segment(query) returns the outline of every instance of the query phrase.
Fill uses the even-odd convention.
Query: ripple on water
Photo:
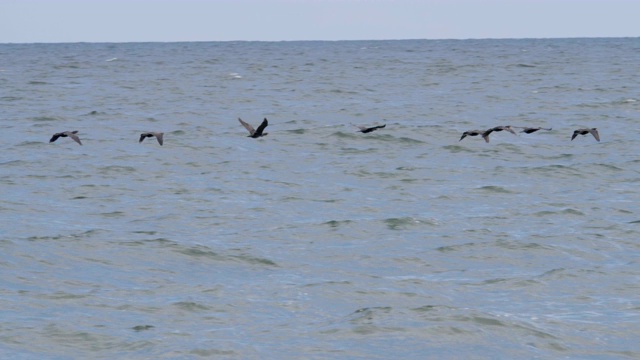
[[[108,166],[98,167],[97,169],[100,174],[104,175],[123,174],[132,173],[136,172],[136,168],[131,166],[112,165]]]
[[[571,208],[564,208],[566,209],[558,210],[547,210],[539,211],[532,214],[535,216],[540,217],[544,217],[551,216],[555,217],[559,215],[568,215],[581,216],[585,216],[585,213],[582,212],[578,210]]]
[[[262,258],[247,254],[221,254],[213,251],[208,246],[198,245],[192,246],[176,245],[174,250],[179,253],[194,258],[225,262],[230,261],[235,262],[239,262],[251,265],[270,266],[278,266],[275,262],[266,258]]]
[[[437,221],[433,219],[423,219],[412,217],[401,217],[399,218],[388,218],[383,221],[386,225],[388,229],[393,230],[402,230],[410,227],[421,226],[425,225],[428,226],[434,226],[439,225]]]
[[[558,164],[550,164],[552,165],[547,165],[535,167],[527,167],[522,170],[527,174],[536,175],[543,175],[547,176],[552,175],[579,176],[582,174],[582,170],[570,166]]]
[[[354,222],[351,220],[332,220],[324,223],[324,225],[328,225],[331,228],[335,229],[342,226],[351,224]]]
[[[507,194],[511,194],[515,192],[511,191],[506,188],[501,186],[491,185],[486,185],[488,186],[483,186],[477,189],[478,190],[482,192],[493,193]]]
[[[459,145],[445,145],[447,146],[442,146],[442,148],[452,153],[459,153],[461,152],[472,153],[476,152],[476,150],[465,146]]]

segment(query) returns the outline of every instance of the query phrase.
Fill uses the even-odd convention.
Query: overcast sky
[[[0,43],[65,42],[215,41],[246,40],[278,41],[283,40],[335,40],[513,38],[602,37],[640,37],[640,0],[207,0],[0,0]]]

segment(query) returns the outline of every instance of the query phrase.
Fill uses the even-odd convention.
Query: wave
[[[31,120],[37,122],[60,121],[67,120],[62,117],[56,116],[35,116],[37,117],[32,117]]]
[[[299,128],[301,129],[286,130],[287,133],[295,134],[302,135],[300,134],[305,134],[307,130],[303,128]]]
[[[112,166],[108,166],[100,167],[97,169],[100,174],[109,174],[114,173],[118,174],[125,173],[131,173],[136,171],[137,169],[134,167],[130,166],[110,165]]]
[[[336,228],[353,223],[353,221],[351,220],[331,220],[324,223],[323,224],[323,225],[327,225],[332,228]]]
[[[533,214],[534,216],[541,217],[549,216],[562,215],[571,215],[582,216],[586,215],[582,212],[578,210],[570,208],[567,208],[562,210],[556,211],[549,211],[551,210],[540,211]]]
[[[478,190],[491,193],[499,193],[508,194],[515,193],[501,186],[489,185],[487,186],[483,186],[477,189]]]
[[[447,145],[442,147],[444,149],[449,151],[453,153],[458,153],[463,152],[472,153],[477,151],[473,149],[462,145]]]
[[[177,252],[190,257],[201,258],[218,261],[229,261],[246,263],[248,264],[255,265],[278,266],[275,262],[269,259],[254,256],[245,254],[233,255],[226,254],[222,255],[213,251],[208,247],[200,245],[194,246],[186,246],[178,245],[175,250]]]
[[[437,221],[433,219],[422,219],[414,217],[401,217],[397,218],[389,218],[382,220],[387,226],[388,229],[393,230],[400,230],[408,228],[406,227],[420,226],[424,225],[433,226],[438,225]]]

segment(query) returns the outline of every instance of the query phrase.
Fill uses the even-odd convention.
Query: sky
[[[602,37],[640,37],[640,0],[0,0],[0,43],[107,42],[237,41],[348,40],[427,39],[528,38]]]

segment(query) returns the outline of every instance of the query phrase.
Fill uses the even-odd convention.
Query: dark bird
[[[584,128],[582,129],[578,129],[574,131],[570,141],[573,141],[577,136],[578,135],[586,135],[590,133],[598,142],[600,141],[599,132],[598,134],[597,128]]]
[[[360,130],[358,130],[362,133],[367,133],[372,132],[378,129],[381,129],[386,127],[386,124],[382,125],[376,126],[371,127],[357,126]]]
[[[493,132],[507,131],[515,135],[517,135],[510,125],[506,126],[499,126],[486,130],[482,135],[484,139],[488,142],[489,142],[489,135]]]
[[[511,126],[499,126],[492,128],[485,131],[484,135],[488,135],[487,136],[492,132],[499,132],[505,130],[515,135],[516,135],[515,131],[513,130]]]
[[[522,131],[520,132],[523,132],[527,134],[530,134],[535,132],[539,130],[543,130],[550,131],[553,129],[551,128],[543,128],[539,127],[535,128],[528,127],[524,127]]]
[[[141,133],[139,140],[139,143],[141,143],[144,139],[148,137],[148,138],[155,137],[160,145],[162,146],[163,144],[163,134],[165,133],[151,132]]]
[[[55,133],[52,137],[49,142],[54,142],[60,137],[69,137],[79,144],[82,145],[80,138],[76,135],[79,131],[64,131],[66,132]]]
[[[469,136],[474,136],[483,135],[484,140],[487,142],[489,142],[489,138],[484,136],[484,131],[478,130],[470,130],[463,132],[463,133],[459,141],[460,141],[466,137]]]
[[[268,133],[263,133],[264,129],[268,126],[268,121],[266,117],[257,129],[255,129],[249,124],[242,120],[242,119],[238,118],[239,122],[248,130],[250,134],[248,137],[255,138],[268,135]]]

